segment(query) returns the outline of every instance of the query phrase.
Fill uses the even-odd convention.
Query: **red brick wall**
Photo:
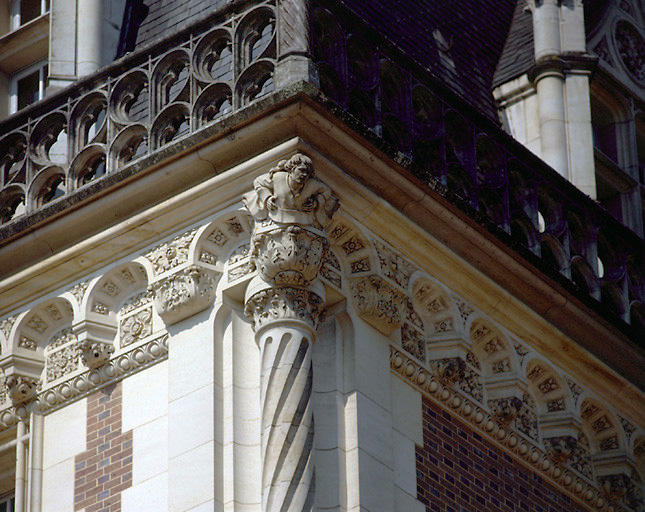
[[[87,398],[87,418],[86,451],[75,458],[75,512],[84,509],[88,512],[121,512],[121,491],[131,486],[132,482],[132,431],[122,434],[122,403],[121,382],[102,389]]]
[[[506,453],[489,442],[464,423],[441,409],[428,398],[423,397],[424,445],[416,447],[417,489],[419,500],[426,505],[427,511],[458,512],[578,512],[587,510],[569,497],[517,462]]]

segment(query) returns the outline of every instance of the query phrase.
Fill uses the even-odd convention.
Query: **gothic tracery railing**
[[[389,150],[414,163],[410,167],[417,178],[435,188],[446,188],[449,195],[457,195],[463,206],[514,247],[530,253],[572,284],[580,295],[594,298],[615,315],[633,326],[638,337],[645,333],[645,246],[642,240],[541,161],[482,116],[470,109],[423,69],[349,13],[339,11],[333,2],[318,0],[312,14],[312,52],[319,71],[321,91],[389,145]]]
[[[395,49],[331,2],[311,6],[311,52],[318,68],[322,92],[403,156],[418,179],[457,199],[458,204],[516,250],[554,270],[582,296],[598,300],[614,315],[633,326],[636,333],[645,332],[645,253],[644,242],[517,143]],[[307,44],[278,30],[294,30],[288,23],[280,23],[282,12],[296,0],[270,0],[262,2],[246,2],[214,16],[215,23],[196,25],[125,58],[102,71],[0,123],[0,224],[8,224],[90,184],[186,135],[192,134],[274,90],[274,72],[283,52],[281,40]]]

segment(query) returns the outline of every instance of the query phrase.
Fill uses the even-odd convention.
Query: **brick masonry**
[[[84,510],[87,512],[121,512],[121,492],[132,485],[132,430],[122,434],[122,401],[121,382],[102,389],[87,398],[87,418],[86,451],[75,457],[75,502],[74,511]]]
[[[458,419],[444,411],[425,396],[423,400],[424,446],[416,446],[417,491],[418,498],[426,507],[426,511],[459,512],[579,512],[587,510],[561,491],[546,482],[543,478],[524,467],[506,453],[489,442]]]

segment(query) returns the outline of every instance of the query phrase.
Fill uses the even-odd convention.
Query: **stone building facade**
[[[479,2],[377,2],[285,0],[87,2],[88,21],[73,2],[43,3],[28,12],[26,0],[1,5],[30,19],[0,37],[0,65],[6,85],[28,76],[5,71],[11,51],[49,26],[48,48],[20,58],[47,61],[48,89],[42,65],[35,68],[44,97],[0,122],[0,512],[133,511],[446,511],[642,511],[645,468],[645,305],[645,253],[640,208],[643,183],[639,120],[642,115],[642,5],[636,0],[613,2],[500,1],[495,17]],[[618,90],[634,121],[611,124],[596,99],[613,95]],[[76,31],[60,32],[67,10],[74,11]],[[608,181],[621,189],[607,200]]]

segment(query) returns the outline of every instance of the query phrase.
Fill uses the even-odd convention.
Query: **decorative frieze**
[[[122,317],[120,321],[120,346],[123,347],[130,345],[138,340],[149,336],[152,332],[152,307],[148,307],[137,311],[127,316]]]
[[[24,335],[21,335],[19,339],[18,346],[22,348],[25,348],[31,350],[37,350],[38,344],[36,341],[31,339]]]
[[[423,333],[412,325],[404,322],[401,329],[401,339],[402,347],[418,359],[425,362],[425,339]]]
[[[196,233],[196,229],[195,229],[176,237],[170,241],[161,244],[146,254],[146,258],[152,263],[156,275],[168,271],[181,265],[187,262],[189,249],[191,243]]]
[[[78,283],[68,290],[73,294],[79,304],[81,303],[86,291],[87,291],[89,284],[89,280],[84,282]]]
[[[349,279],[352,303],[356,311],[361,318],[378,330],[387,335],[401,327],[405,314],[405,307],[406,299],[402,292],[395,288],[381,277],[371,275],[369,276],[354,277]]]
[[[101,366],[89,370],[42,392],[38,398],[41,410],[45,411],[56,407],[78,396],[87,394],[109,382],[113,382],[166,358],[168,351],[168,334],[161,336],[136,347],[129,351],[118,355]],[[4,412],[0,412],[0,428],[4,427],[3,420]],[[101,359],[102,355],[99,350],[97,361]]]
[[[46,356],[45,368],[46,380],[48,383],[58,379],[65,375],[77,370],[79,365],[80,353],[77,342],[77,338],[70,328],[66,328],[57,333],[50,341],[45,350]]]
[[[376,250],[382,274],[386,277],[390,279],[403,288],[408,288],[410,277],[417,269],[417,267],[390,248],[378,241],[374,241],[374,246]]]
[[[211,306],[214,299],[217,281],[220,274],[214,270],[192,265],[183,268],[172,274],[150,284],[149,289],[153,297],[156,310],[166,324],[170,325],[189,317]]]
[[[390,346],[390,363],[392,371],[440,405],[445,410],[459,417],[464,421],[470,424],[488,439],[502,447],[515,457],[525,462],[537,472],[581,501],[600,511],[610,511],[608,502],[603,492],[581,471],[585,467],[573,467],[572,462],[576,456],[572,453],[569,464],[554,460],[550,451],[542,448],[538,443],[538,437],[525,437],[520,427],[524,412],[531,409],[524,404],[514,408],[517,416],[507,424],[499,420],[499,416],[475,403],[465,396],[459,386],[447,387],[426,368],[397,348]]]

